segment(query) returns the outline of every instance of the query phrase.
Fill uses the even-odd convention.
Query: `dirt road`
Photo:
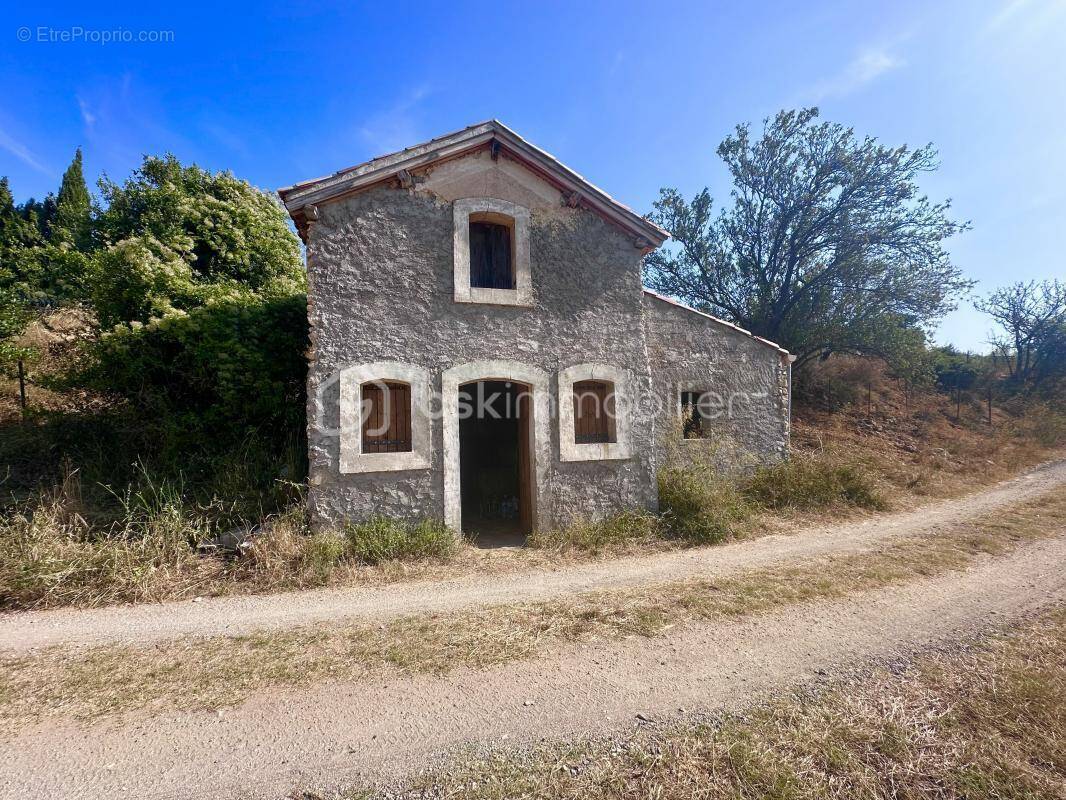
[[[1066,482],[1066,461],[1050,462],[1020,477],[958,499],[931,504],[910,512],[883,516],[856,523],[809,529],[729,545],[563,567],[554,571],[538,570],[491,576],[475,575],[443,581],[406,582],[378,588],[329,589],[269,595],[209,598],[177,602],[96,609],[6,613],[0,616],[0,650],[17,651],[57,644],[92,644],[104,642],[147,642],[192,635],[231,635],[352,618],[379,620],[417,612],[448,611],[479,606],[550,599],[583,592],[699,576],[714,577],[740,570],[830,553],[861,552],[877,548],[891,538],[934,530],[1026,499]]]
[[[460,670],[445,679],[428,676],[358,684],[321,685],[309,690],[269,691],[225,713],[171,713],[156,717],[91,724],[51,723],[28,729],[0,744],[0,798],[95,798],[280,797],[296,787],[327,791],[369,779],[396,776],[425,767],[454,747],[472,743],[520,743],[541,738],[600,734],[634,725],[637,713],[656,720],[678,713],[678,709],[715,710],[741,706],[769,692],[817,679],[816,670],[833,674],[844,667],[904,655],[1066,602],[1066,539],[1056,538],[1019,550],[1009,557],[985,560],[969,571],[831,602],[808,604],[730,624],[689,626],[665,637],[575,648],[487,670]]]

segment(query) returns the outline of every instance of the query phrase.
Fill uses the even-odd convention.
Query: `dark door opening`
[[[459,387],[459,436],[461,515],[463,531],[477,544],[488,547],[523,545],[532,525],[530,450],[530,390],[523,385],[500,381],[479,381]]]

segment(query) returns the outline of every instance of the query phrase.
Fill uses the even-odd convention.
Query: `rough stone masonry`
[[[442,519],[459,529],[474,511],[463,507],[461,428],[454,395],[477,381],[508,381],[530,394],[521,449],[526,527],[551,528],[577,517],[597,517],[628,508],[657,509],[656,474],[666,463],[708,461],[725,470],[784,458],[789,434],[790,357],[783,349],[731,325],[642,289],[641,259],[668,235],[496,121],[490,121],[280,192],[307,246],[308,302],[311,338],[307,404],[310,471],[310,507],[316,527],[377,516]],[[514,289],[471,289],[468,284],[466,208],[491,210],[491,219],[510,228],[516,259]],[[372,380],[398,382],[411,387],[410,425],[415,432],[403,453],[367,453],[359,400]],[[575,385],[588,379],[607,386],[613,400],[610,438],[598,443],[579,443],[574,434]],[[699,398],[699,435],[683,437],[681,415],[693,413],[681,400]]]

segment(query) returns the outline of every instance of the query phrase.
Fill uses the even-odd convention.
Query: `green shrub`
[[[527,538],[529,546],[545,549],[574,550],[596,553],[622,548],[627,545],[663,538],[664,530],[660,518],[647,512],[632,510],[598,520],[588,519],[579,519],[562,528],[546,531],[536,531]]]
[[[306,536],[300,549],[300,571],[309,575],[314,581],[325,581],[330,577],[335,569],[344,561],[347,554],[347,543],[344,536],[334,531],[323,531]]]
[[[739,526],[751,516],[752,509],[733,481],[720,477],[709,469],[690,469],[679,467],[661,471],[658,477],[660,506],[665,526],[670,536],[694,544],[717,543],[736,534]]]
[[[823,453],[813,456],[794,454],[788,461],[758,469],[748,478],[742,482],[741,491],[750,501],[767,509],[778,510],[790,509],[811,510],[836,506],[848,506],[885,511],[887,505],[868,470],[858,463],[842,460],[834,454]]]
[[[298,240],[289,228],[288,216],[276,198],[225,172],[209,173],[195,166],[182,166],[173,156],[147,157],[121,186],[105,178],[100,183],[104,204],[94,223],[100,247],[92,271],[92,300],[103,328],[136,321],[146,323],[175,309],[189,310],[236,289],[266,294],[282,286],[301,290],[305,282]]]
[[[362,563],[371,565],[394,559],[408,559],[430,557],[446,557],[452,554],[456,548],[457,538],[453,532],[440,521],[424,520],[414,525],[383,517],[377,517],[360,523],[350,523],[346,525],[344,535],[347,542],[347,555]]]
[[[146,416],[161,416],[189,440],[217,440],[228,445],[255,431],[290,432],[304,425],[307,334],[306,295],[299,293],[265,296],[234,290],[228,297],[186,312],[177,311],[143,324],[120,325],[103,335],[92,349],[90,362],[82,373],[71,376],[72,385],[85,384],[105,393],[121,395],[136,405]]]

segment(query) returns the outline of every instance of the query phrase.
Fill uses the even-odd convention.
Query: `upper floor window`
[[[470,214],[469,230],[470,284],[472,288],[503,289],[511,290],[515,289],[513,252],[514,226],[514,219],[486,211],[485,213]]]
[[[529,210],[506,201],[493,198],[466,198],[453,201],[454,236],[454,300],[460,302],[506,305],[532,305],[533,300],[530,267],[529,227],[530,217]]]

